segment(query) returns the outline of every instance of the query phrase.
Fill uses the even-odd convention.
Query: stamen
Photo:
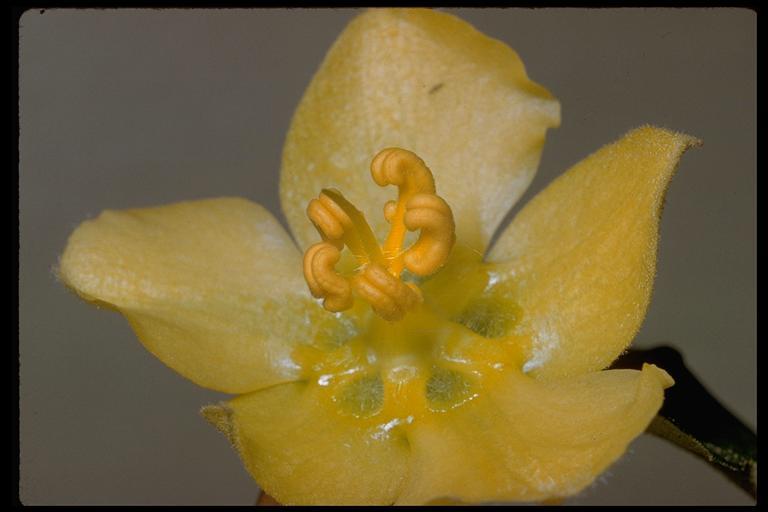
[[[361,264],[373,261],[383,263],[384,259],[375,237],[362,213],[358,210],[338,191],[331,189],[323,189],[318,198],[311,200],[307,208],[307,214],[321,235],[323,239],[330,242],[340,249],[346,244]]]
[[[413,273],[421,276],[431,274],[444,264],[455,242],[455,226],[451,210],[447,203],[439,196],[432,194],[418,194],[411,197],[406,204],[406,213],[404,219],[405,226],[411,231],[422,230],[418,239],[403,255],[405,267]]]
[[[345,232],[352,227],[352,222],[340,207],[324,194],[321,193],[318,199],[311,200],[307,208],[307,214],[324,239],[330,241],[340,248],[343,246],[342,238]]]
[[[434,179],[430,170],[418,156],[409,151],[398,148],[388,148],[376,155],[371,164],[371,173],[374,180],[380,186],[394,185],[398,187],[398,201],[388,201],[384,206],[384,217],[390,224],[390,231],[383,247],[379,246],[371,229],[364,217],[338,190],[323,189],[317,199],[310,201],[307,210],[308,216],[318,230],[324,242],[311,246],[304,257],[304,274],[313,296],[324,299],[324,307],[331,311],[341,311],[352,307],[352,292],[369,302],[376,313],[390,321],[401,319],[408,312],[422,302],[421,292],[415,284],[402,282],[399,276],[405,268],[416,275],[425,276],[436,272],[446,261],[455,241],[455,225],[451,209],[445,201],[436,194]],[[348,246],[360,265],[350,279],[340,275],[335,269],[344,245]],[[406,250],[402,249],[407,231],[421,230],[416,242]]]
[[[377,264],[371,264],[352,280],[353,286],[356,293],[370,303],[375,312],[387,321],[399,320],[410,310],[422,301],[421,293],[416,286],[409,283],[405,283]]]
[[[389,234],[382,250],[389,261],[388,267],[395,275],[399,275],[403,269],[403,258],[400,251],[404,241],[407,229],[404,222],[407,201],[414,195],[420,193],[435,194],[435,186],[432,174],[423,161],[412,152],[398,148],[387,148],[378,153],[371,163],[371,173],[374,180],[379,186],[396,185],[398,189],[398,200],[394,203],[388,202],[385,206],[385,216],[391,225]]]
[[[348,280],[336,272],[334,268],[340,258],[340,250],[330,242],[321,242],[310,247],[304,258],[304,275],[313,296],[317,298],[324,298],[323,304],[326,309],[333,312],[343,311],[350,308],[353,302],[350,284]]]
[[[357,210],[339,191],[332,189],[323,189],[321,194],[331,201],[346,214],[351,223],[352,229],[346,231],[347,236],[344,240],[361,263],[374,262],[384,264],[384,258],[374,234],[361,211]]]

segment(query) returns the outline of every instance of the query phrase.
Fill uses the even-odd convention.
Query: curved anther
[[[375,312],[386,320],[392,321],[401,319],[406,313],[418,305],[422,300],[421,294],[417,287],[409,283],[404,283],[381,266],[376,264],[370,264],[362,272],[354,277],[352,281],[355,292],[370,303]]]
[[[342,311],[348,309],[352,306],[353,300],[349,281],[334,270],[341,256],[339,249],[330,242],[321,242],[310,247],[305,254],[303,264],[305,278],[314,297],[324,299],[323,304],[325,309],[334,312]]]
[[[414,274],[425,276],[433,273],[445,263],[455,242],[455,224],[451,210],[447,203],[439,196],[432,194],[416,194],[406,204],[406,213],[403,221],[410,231],[421,230],[418,240],[407,250],[403,256],[405,267]]]
[[[413,152],[399,148],[387,148],[378,153],[371,163],[371,173],[374,180],[379,186],[395,185],[405,189],[410,193],[428,192],[435,193],[434,177],[422,159]]]
[[[321,193],[317,199],[312,199],[307,207],[307,215],[324,238],[332,243],[341,250],[343,244],[343,235],[352,227],[352,222],[350,218],[339,205],[324,193]]]

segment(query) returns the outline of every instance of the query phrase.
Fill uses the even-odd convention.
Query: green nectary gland
[[[510,300],[499,300],[501,296],[511,293],[506,286],[487,286],[487,279],[479,286],[471,286],[476,291],[465,299],[460,312],[451,316],[438,313],[429,306],[429,297],[424,305],[429,311],[428,316],[442,322],[454,325],[458,324],[478,335],[488,339],[502,338],[512,332],[522,316],[522,312],[519,307],[509,308]],[[476,376],[469,370],[465,372],[458,368],[445,368],[439,360],[432,360],[431,365],[420,366],[421,371],[430,372],[425,377],[424,394],[428,408],[434,412],[444,412],[459,406],[477,396],[481,388]],[[384,377],[376,362],[371,364],[360,376],[352,380],[344,379],[338,382],[332,396],[339,409],[345,413],[361,418],[374,416],[384,408],[385,388]],[[371,339],[381,339],[381,332],[369,332],[368,322],[372,318],[378,326],[385,325],[382,320],[372,317],[361,317],[356,314],[336,314],[342,317],[342,325],[325,334],[334,341],[324,343],[327,348],[337,348],[356,340],[365,340],[365,344],[376,353],[375,360],[382,356],[374,345],[369,345]],[[379,342],[389,346],[397,337],[396,333],[403,327],[398,322],[386,327],[385,337],[396,336]],[[420,334],[412,339],[412,327],[405,330],[409,350],[416,350],[416,339],[425,337]],[[432,332],[431,327],[423,332]],[[439,333],[440,328],[433,331]]]
[[[383,381],[379,375],[367,375],[359,378],[353,381],[341,386],[341,390],[334,395],[334,399],[342,409],[356,416],[363,417],[371,416],[377,412],[382,408],[384,399],[384,392]]]
[[[358,417],[368,417],[374,415],[382,409],[384,401],[384,385],[380,375],[367,375],[341,385],[341,389],[334,394],[334,400],[343,411]],[[424,391],[430,409],[434,411],[445,411],[462,404],[474,396],[473,384],[470,378],[457,371],[440,368],[434,368],[428,380]]]
[[[484,279],[480,280],[484,287],[482,291],[471,297],[464,305],[460,312],[454,316],[451,320],[463,325],[475,333],[486,338],[498,338],[508,335],[519,322],[522,316],[522,309],[518,306],[511,306],[514,302],[514,282],[509,279],[499,279],[499,276],[489,271],[483,274]]]
[[[496,338],[501,337],[509,333],[514,325],[519,320],[520,314],[518,308],[510,309],[503,309],[498,307],[498,303],[493,299],[489,297],[481,297],[469,303],[459,315],[453,319],[479,335],[488,338]]]
[[[472,388],[472,384],[468,378],[457,371],[442,369],[435,369],[427,382],[425,393],[431,409],[436,410],[446,410],[461,404],[473,396]]]

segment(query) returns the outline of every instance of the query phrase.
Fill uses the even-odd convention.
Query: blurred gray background
[[[20,21],[20,210],[21,498],[25,504],[252,504],[258,490],[225,439],[198,415],[199,407],[226,397],[200,388],[166,368],[140,345],[122,316],[85,305],[56,281],[52,270],[71,230],[103,209],[139,207],[214,196],[240,195],[267,206],[284,223],[276,197],[282,145],[295,106],[328,47],[356,11],[348,10],[29,10]],[[737,9],[460,9],[450,11],[519,51],[530,76],[561,100],[563,123],[549,134],[539,173],[521,203],[578,160],[639,124],[652,123],[701,137],[705,145],[686,154],[669,190],[663,215],[656,290],[636,347],[670,342],[680,349],[703,382],[748,425],[756,428],[756,13]],[[576,504],[751,504],[750,498],[707,465],[663,441],[645,435],[635,441],[627,455],[581,495],[567,502]]]

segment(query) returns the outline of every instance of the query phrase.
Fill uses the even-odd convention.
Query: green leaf
[[[640,369],[643,363],[653,363],[667,371],[675,379],[675,385],[665,391],[665,401],[657,416],[649,426],[648,432],[673,443],[704,459],[756,499],[757,461],[757,435],[728,410],[706,389],[686,366],[680,353],[669,346],[660,346],[646,350],[629,350],[614,362],[611,368],[623,368]]]

